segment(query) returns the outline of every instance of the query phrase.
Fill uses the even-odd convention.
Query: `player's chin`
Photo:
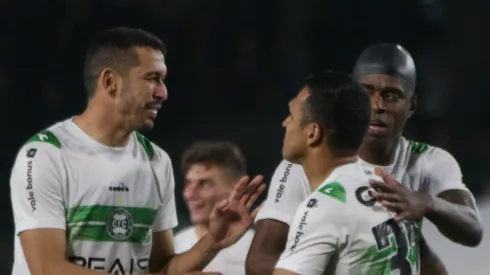
[[[138,128],[140,130],[150,130],[154,128],[155,124],[155,120],[153,119],[147,119],[149,118],[145,119],[141,122],[139,123]]]

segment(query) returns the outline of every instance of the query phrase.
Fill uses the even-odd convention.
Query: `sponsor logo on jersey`
[[[34,158],[37,151],[37,149],[33,148],[29,149],[28,149],[26,153],[26,157],[30,158]]]
[[[275,203],[278,203],[283,195],[285,191],[285,184],[283,183],[286,183],[289,175],[290,174],[290,170],[293,164],[291,163],[289,163],[286,167],[283,176],[280,180],[281,183],[276,191]]]
[[[142,271],[146,271],[148,267],[148,258],[138,259],[129,259],[129,262],[123,264],[124,261],[119,258],[113,259],[107,259],[103,257],[90,257],[70,256],[69,261],[76,265],[89,269],[96,270],[107,270],[111,274],[133,274],[134,272],[138,272],[138,275]]]
[[[309,200],[307,204],[307,207],[310,208],[314,208],[318,206],[318,200],[314,198],[313,198]]]
[[[126,209],[122,208],[117,208],[111,212],[107,224],[107,232],[114,240],[121,241],[128,239],[130,237],[133,230],[133,219],[130,213]]]
[[[294,241],[291,247],[290,248],[291,252],[294,252],[301,239],[302,235],[304,235],[304,231],[307,224],[307,222],[306,221],[310,210],[306,210],[303,215],[301,219],[301,221],[297,228],[296,234],[294,238]]]
[[[368,207],[373,207],[376,202],[376,200],[370,195],[370,191],[374,192],[374,190],[366,186],[361,186],[363,187],[359,187],[355,192],[356,197],[359,202],[364,205]]]
[[[26,180],[26,185],[27,195],[28,195],[27,199],[30,203],[32,212],[36,211],[36,200],[34,195],[33,184],[33,163],[31,160],[27,161]]]
[[[124,185],[125,184],[121,182],[121,183],[117,184],[119,185],[111,186],[109,187],[109,191],[116,192],[129,192],[129,188],[128,187]]]

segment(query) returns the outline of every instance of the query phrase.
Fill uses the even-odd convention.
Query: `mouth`
[[[373,120],[372,119],[369,125],[368,132],[375,135],[383,134],[387,129],[387,125],[388,126],[384,121],[377,119]]]
[[[151,104],[147,106],[146,109],[148,112],[152,117],[156,117],[157,116],[159,111],[161,107],[161,104]]]

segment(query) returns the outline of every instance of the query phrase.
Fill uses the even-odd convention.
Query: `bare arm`
[[[444,150],[439,149],[432,152],[427,156],[425,170],[426,168],[426,187],[433,198],[433,202],[428,212],[425,216],[435,224],[438,229],[444,236],[453,241],[466,246],[475,247],[481,242],[483,231],[473,196],[463,183],[463,176],[459,165],[454,157]]]
[[[435,224],[438,229],[444,236],[453,241],[460,244],[472,247],[478,246],[482,240],[483,230],[477,214],[476,206],[469,191],[461,190],[448,190],[441,193],[435,198],[433,200],[433,206],[426,215],[429,220]]]
[[[215,257],[219,250],[216,246],[216,243],[207,235],[202,238],[193,248],[186,252],[181,254],[174,254],[173,235],[171,230],[167,230],[165,231],[153,233],[153,243],[149,266],[150,266],[150,272],[162,272],[171,274],[181,272],[189,272],[202,270]]]
[[[420,260],[421,266],[420,271],[420,275],[449,275],[444,265],[437,255],[433,252],[426,242],[423,236],[419,243],[420,251]]]
[[[64,275],[68,274],[73,275],[94,275],[109,274],[102,271],[96,271],[83,268],[70,263],[65,260],[66,245],[65,236],[65,231],[58,229],[36,229],[22,232],[20,235],[20,239],[24,253],[29,268],[32,275]]]
[[[258,275],[271,274],[274,270],[275,265],[284,249],[286,244],[289,227],[286,223],[271,219],[265,219],[257,222],[254,237],[248,253],[245,266],[247,275]]]
[[[274,269],[272,275],[299,275],[296,273],[288,270],[280,269]]]

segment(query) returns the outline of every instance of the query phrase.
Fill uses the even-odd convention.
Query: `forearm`
[[[470,207],[465,205],[456,204],[449,202],[437,197],[434,197],[431,209],[426,215],[427,219],[434,223],[441,233],[449,239],[460,244],[473,247],[478,245],[482,238],[482,228],[476,211]]]
[[[220,250],[220,249],[216,243],[209,235],[205,235],[205,236],[201,238],[197,244],[193,246],[190,250],[184,253],[175,255],[169,260],[166,266],[162,272],[171,274],[181,272],[187,272],[200,271],[208,265],[215,257]]]
[[[440,259],[432,250],[428,245],[425,240],[422,235],[419,243],[420,251],[420,275],[448,275],[448,273],[445,266]]]
[[[245,268],[247,275],[256,275],[273,274],[275,266],[280,256],[280,253],[277,254],[263,253],[260,251],[250,251],[247,259]]]

